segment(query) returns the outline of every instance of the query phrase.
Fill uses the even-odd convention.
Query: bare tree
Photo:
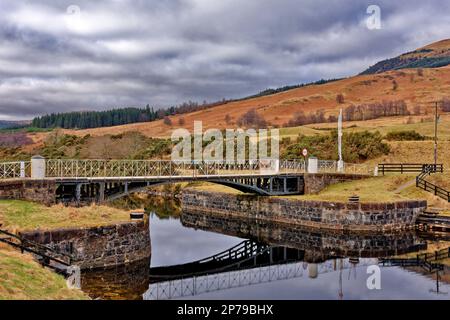
[[[228,114],[225,115],[225,120],[226,124],[230,124],[231,122],[231,116]]]
[[[442,111],[445,112],[450,112],[450,99],[448,98],[444,98],[442,101]]]
[[[172,125],[172,121],[168,116],[164,116],[163,121],[164,124],[170,126]]]
[[[237,121],[238,126],[244,127],[248,127],[252,126],[258,128],[262,128],[268,126],[267,122],[264,118],[264,117],[257,113],[255,109],[251,109],[240,117]]]
[[[393,91],[396,91],[398,88],[398,84],[396,80],[393,80],[392,84],[393,86]]]
[[[343,104],[345,102],[345,98],[343,94],[341,93],[339,93],[336,97],[336,102],[339,104]]]

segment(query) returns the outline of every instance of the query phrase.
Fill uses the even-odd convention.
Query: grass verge
[[[68,289],[64,278],[48,269],[43,267],[34,260],[31,255],[23,254],[4,247],[0,245],[0,300],[74,300],[89,299],[87,295],[80,290],[74,289]]]
[[[104,206],[93,205],[79,208],[67,207],[60,205],[56,205],[49,207],[39,204],[25,201],[15,200],[0,200],[0,222],[6,228],[12,231],[21,230],[21,231],[39,229],[44,230],[69,227],[86,227],[104,225],[121,222],[129,220],[129,214],[127,211]]]

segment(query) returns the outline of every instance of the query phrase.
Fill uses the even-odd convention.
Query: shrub
[[[343,138],[343,159],[347,162],[356,162],[374,158],[380,156],[389,152],[389,146],[381,140],[383,140],[382,135],[378,132],[373,133],[368,131],[360,132],[344,133]],[[282,158],[293,159],[302,158],[301,153],[303,148],[307,148],[310,155],[314,155],[320,159],[329,160],[338,160],[337,130],[333,130],[329,135],[324,135],[308,136],[300,135],[295,143],[287,147],[282,154]]]
[[[426,140],[429,138],[425,136],[424,136],[413,130],[407,130],[403,131],[393,131],[388,133],[385,137],[386,140],[393,141],[421,141]]]

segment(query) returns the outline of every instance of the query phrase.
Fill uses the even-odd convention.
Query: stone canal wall
[[[142,260],[151,256],[151,247],[149,227],[148,221],[138,221],[136,222],[129,222],[112,225],[87,228],[61,229],[46,231],[33,231],[20,234],[25,238],[38,243],[46,245],[61,252],[73,255],[81,269],[87,269],[108,267],[121,265]]]
[[[182,200],[182,210],[187,211],[200,212],[215,215],[230,216],[254,219],[266,221],[294,224],[311,227],[341,230],[379,231],[408,228],[413,226],[417,217],[426,207],[426,201],[402,201],[386,203],[349,203],[318,201],[300,200],[281,198],[226,194],[190,190],[183,193]]]
[[[7,181],[0,181],[0,199],[15,199],[33,201],[48,205],[54,204],[56,201],[56,185],[55,181],[47,180],[9,180]]]

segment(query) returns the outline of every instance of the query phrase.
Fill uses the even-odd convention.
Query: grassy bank
[[[35,203],[16,200],[0,200],[0,221],[3,225],[2,228],[6,228],[11,231],[21,231],[37,229],[45,230],[50,229],[72,227],[83,227],[96,226],[129,221],[129,212],[104,206],[91,206],[79,208],[66,207],[59,205],[48,207]],[[50,270],[43,267],[28,254],[24,254],[0,244],[0,299],[47,299],[51,300],[72,299],[89,299],[82,291],[68,289],[64,278]]]
[[[31,255],[20,253],[7,248],[0,245],[0,300],[39,300],[43,299],[50,300],[63,300],[68,299],[73,300],[88,299],[88,296],[80,290],[72,289],[68,289],[64,278],[48,269],[44,268],[33,259]]]
[[[50,229],[70,227],[84,227],[104,225],[125,221],[129,221],[129,214],[127,211],[104,206],[93,205],[79,208],[67,207],[60,205],[56,205],[49,207],[39,204],[25,201],[15,200],[0,200],[0,223],[9,230],[15,230]]]

